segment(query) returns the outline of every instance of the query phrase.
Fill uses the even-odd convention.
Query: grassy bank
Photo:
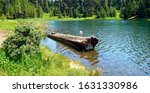
[[[38,76],[82,76],[89,75],[87,76],[95,75],[99,75],[99,71],[95,70],[87,70],[85,66],[83,66],[80,62],[76,62],[69,59],[61,55],[53,53],[45,47],[41,46],[40,47],[40,53],[30,57],[26,55],[20,60],[16,62],[17,61],[9,60],[6,56],[3,48],[1,46],[0,51],[0,76]],[[0,30],[0,31],[5,32],[11,32],[7,34],[12,34],[16,25],[27,22],[36,24],[37,27],[42,27],[39,29],[43,29],[46,24],[47,24],[45,19],[39,19],[35,18],[33,19],[25,19],[7,20],[0,20],[0,25],[1,23]]]
[[[44,14],[43,17],[44,20],[49,20],[62,21],[69,21],[73,20],[71,21],[80,20],[90,20],[94,19],[101,20],[112,20],[112,19],[116,20],[120,20],[121,18],[119,16],[119,12],[118,12],[116,17],[110,17],[100,18],[96,18],[96,16],[89,17],[85,17],[84,19],[84,17],[78,18],[64,17],[60,18],[56,17],[58,16],[50,17],[49,14]]]
[[[37,24],[37,25],[40,24],[44,25],[48,23],[46,22],[50,20],[61,21],[69,21],[84,20],[94,20],[92,19],[101,20],[124,20],[119,16],[120,14],[117,10],[117,13],[116,17],[110,17],[100,18],[96,18],[96,16],[83,18],[84,17],[80,18],[75,18],[67,17],[63,18],[65,17],[59,18],[57,16],[53,17],[50,17],[49,14],[45,14],[44,13],[43,18],[36,18],[22,19],[7,20],[2,20],[0,17],[0,30],[9,31],[15,30],[14,29],[14,27],[18,24],[26,22],[33,22]],[[150,19],[149,18],[145,19],[146,18],[142,19],[136,19],[139,20],[143,20],[150,21]],[[131,18],[130,20],[132,20]]]
[[[77,76],[92,75],[96,75],[99,73],[94,73],[88,70],[86,70],[86,68],[78,62],[74,62],[61,55],[57,54],[55,54],[51,52],[46,48],[41,46],[41,50],[40,48],[41,54],[39,54],[35,55],[30,58],[27,56],[24,57],[21,61],[17,62],[11,61],[7,58],[5,57],[5,53],[3,49],[0,49],[0,75],[4,75],[15,76],[17,75],[22,76],[46,76],[44,75],[53,76]]]
[[[14,29],[14,27],[17,23],[17,21],[15,20],[6,20],[4,21],[0,19],[0,29],[3,30],[7,31],[5,30],[9,31]]]
[[[4,31],[13,31],[15,26],[22,23],[33,23],[39,25],[44,25],[48,22],[44,19],[32,18],[28,18],[30,19],[19,19],[9,20],[11,19],[1,20],[0,18],[0,29]]]
[[[78,18],[66,17],[58,18],[58,16],[50,17],[49,14],[44,14],[42,19],[46,21],[48,20],[61,21],[70,21],[83,20],[94,20],[92,19],[98,20],[124,20],[124,19],[121,18],[120,16],[120,12],[118,11],[117,10],[116,17],[110,17],[100,18],[96,18],[96,16],[89,17],[83,18],[85,17]],[[132,18],[134,19],[130,18],[125,20],[142,20],[149,21],[150,21],[150,18]]]

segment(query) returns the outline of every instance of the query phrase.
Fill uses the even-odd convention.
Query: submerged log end
[[[92,42],[91,43],[93,47],[94,45],[94,48],[97,44],[99,40],[95,37],[91,37]]]
[[[95,37],[91,37],[87,39],[86,50],[94,50],[94,48],[97,44],[98,43],[98,39]]]

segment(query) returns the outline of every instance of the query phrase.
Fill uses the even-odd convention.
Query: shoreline
[[[143,20],[150,21],[150,18],[142,18],[128,19],[123,19],[118,16],[120,15],[118,15],[115,17],[110,17],[100,18],[96,18],[96,16],[88,17],[75,18],[71,17],[66,17],[58,18],[58,16],[54,16],[50,17],[49,14],[45,14],[44,13],[43,18],[40,19],[48,20],[61,21],[74,21],[87,20]]]
[[[128,19],[114,18],[109,17],[107,18],[91,18],[93,17],[85,18],[59,18],[56,17],[52,18],[46,19],[47,21],[51,20],[49,21],[77,21],[90,20],[129,20],[134,21],[138,20],[136,21],[141,20],[146,21],[150,21],[150,18],[142,18],[132,19]]]
[[[57,75],[66,76],[72,75],[73,76],[96,76],[101,75],[101,70],[97,69],[86,69],[88,68],[79,62],[78,61],[74,61],[62,55],[54,53],[50,51],[45,47],[41,45],[40,46],[41,49],[40,50],[42,54],[42,59],[36,59],[41,57],[38,56],[40,55],[36,55],[33,57],[31,58],[38,64],[43,64],[41,65],[34,65],[33,61],[28,58],[23,61],[28,62],[29,62],[31,66],[32,64],[34,68],[41,67],[35,70],[39,71],[37,74],[36,71],[29,71],[33,69],[28,69],[29,65],[25,65],[24,63],[20,63],[18,64],[14,62],[7,59],[4,54],[4,50],[2,48],[2,44],[5,39],[6,39],[7,35],[10,35],[13,30],[14,29],[5,30],[1,28],[0,29],[0,47],[2,50],[0,52],[0,64],[3,64],[0,67],[0,76],[9,76],[32,75],[30,76],[34,75],[36,76],[40,75],[57,76]],[[52,66],[49,64],[49,67],[43,67],[45,61],[52,64],[53,68],[49,68]],[[40,24],[38,25],[45,26],[40,22],[42,21],[38,21],[36,22]],[[16,26],[19,22],[16,20],[15,19],[16,24],[15,24]],[[21,18],[21,21],[25,22],[28,20],[22,20]],[[11,25],[9,25],[5,24],[6,27]],[[43,74],[44,73],[40,73],[44,71],[47,71]],[[8,65],[8,67],[3,67],[6,65]],[[23,68],[21,70],[21,73],[19,68]],[[60,74],[60,69],[63,72],[61,73]],[[51,59],[52,56],[53,58],[53,60],[49,60]],[[15,64],[18,67],[14,67]],[[23,69],[27,69],[27,71],[25,70]],[[16,70],[12,69],[15,68]],[[14,28],[14,26],[11,27]],[[52,73],[49,72],[52,71]],[[32,21],[34,20],[29,20]],[[5,21],[8,22],[10,21]],[[43,28],[42,26],[41,28]],[[31,60],[31,64],[30,62]],[[17,73],[16,71],[17,69]]]
[[[124,19],[112,17],[100,18],[96,18],[93,16],[94,17],[79,18],[72,18],[68,17],[64,18],[58,18],[57,16],[53,17],[49,17],[48,14],[44,14],[43,17],[44,18],[35,18],[19,19],[8,19],[4,20],[4,21],[0,19],[0,25],[1,23],[0,30],[0,46],[3,40],[4,40],[4,36],[7,35],[14,30],[14,28],[17,24],[25,22],[37,22],[38,24],[42,24],[42,25],[49,21],[76,21],[91,20],[124,20]],[[150,21],[150,18],[140,18],[136,19],[127,19],[125,20],[134,21]]]

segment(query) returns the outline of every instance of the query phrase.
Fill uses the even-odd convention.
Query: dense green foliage
[[[114,6],[113,9],[110,5],[109,7],[108,0],[57,0],[59,1],[55,1],[51,2],[51,6],[50,9],[52,12],[54,16],[59,16],[59,17],[63,16],[65,17],[67,16],[76,18],[79,17],[79,18],[82,17],[93,17],[91,16],[96,15],[97,18],[108,17],[110,16],[115,17],[116,12],[116,8]],[[111,12],[111,16],[110,14]]]
[[[34,22],[29,22],[27,21],[31,21],[31,19],[25,19],[27,20],[20,19],[19,19],[12,21],[2,21],[0,22],[4,27],[5,23],[4,25],[5,22],[8,24],[8,23],[13,24],[16,22],[23,23],[27,22],[29,24],[24,24],[16,27],[14,33],[4,41],[3,47],[0,46],[0,77],[1,75],[18,76],[24,76],[28,75],[37,76],[46,76],[74,76],[93,75],[99,75],[99,72],[97,71],[91,70],[87,70],[83,65],[78,62],[73,62],[75,61],[70,60],[65,57],[64,56],[52,53],[50,50],[40,44],[41,36],[42,35],[39,29],[44,29],[41,27],[41,23],[43,27],[43,23],[38,19],[38,20],[34,20]],[[7,25],[7,27],[10,26],[8,25]],[[1,24],[0,27],[1,29]]]
[[[123,19],[132,18],[143,18],[150,17],[150,0],[0,0],[0,15],[4,15],[8,18],[25,18],[32,17],[30,18],[38,17],[42,17],[43,13],[43,12],[51,14],[49,15],[52,16],[58,16],[59,18],[66,17],[75,17],[73,18],[82,17],[91,17],[95,14],[97,18],[112,17],[116,17],[116,12],[117,10],[121,12],[120,17],[125,18]]]
[[[39,49],[40,41],[42,38],[42,36],[41,31],[38,30],[33,27],[32,26],[31,28],[32,24],[22,24],[24,25],[17,26],[15,29],[14,34],[13,34],[6,39],[3,45],[4,49],[6,53],[7,54],[5,55],[11,59],[16,60],[16,59],[18,60],[22,58],[22,56],[27,55],[35,54],[39,52]]]
[[[66,17],[67,16],[76,18],[77,17],[93,17],[91,16],[96,15],[97,18],[112,17],[116,17],[116,12],[117,10],[121,12],[120,16],[125,19],[127,18],[136,17],[141,18],[150,17],[150,0],[55,0],[57,1],[52,1],[51,4],[50,10],[52,11],[51,15],[62,17],[62,16]]]
[[[120,16],[125,19],[129,18],[133,18],[131,17],[136,18],[141,18],[150,17],[150,1],[148,0],[129,0],[128,2],[124,2],[122,7],[121,8],[121,12]]]
[[[4,14],[5,16],[6,14],[7,18],[14,18],[12,19],[21,18],[27,18],[42,17],[43,13],[43,11],[45,12],[49,12],[49,6],[48,1],[50,0],[0,0],[0,15]]]
[[[19,63],[16,63],[16,61],[10,60],[5,56],[5,53],[3,49],[1,47],[0,50],[0,77],[1,75],[18,76],[73,76],[73,75],[77,76],[90,75],[95,75],[93,74],[88,73],[84,66],[83,67],[84,69],[71,68],[69,64],[70,64],[71,60],[67,59],[67,58],[61,55],[55,54],[51,52],[46,48],[44,47],[40,47],[40,53],[36,54],[31,57],[26,55],[22,57],[22,58]],[[77,62],[76,62],[76,63],[80,64]]]

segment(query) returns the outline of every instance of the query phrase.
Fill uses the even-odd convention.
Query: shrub
[[[22,58],[22,56],[28,54],[26,55],[31,55],[39,52],[39,49],[40,41],[42,38],[42,36],[41,31],[40,31],[33,27],[32,26],[31,24],[22,24],[24,25],[20,25],[15,28],[14,34],[13,34],[5,40],[3,45],[5,52],[6,56],[10,58],[12,60],[18,60]]]
[[[3,13],[2,16],[1,16],[3,21],[6,20],[6,17]]]

